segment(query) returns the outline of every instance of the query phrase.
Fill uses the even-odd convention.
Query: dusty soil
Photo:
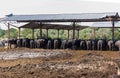
[[[120,66],[120,52],[118,51],[87,51],[71,50],[65,49],[67,50],[50,50],[38,49],[34,49],[20,48],[18,49],[1,49],[0,52],[0,78],[113,78],[117,77],[118,69]]]

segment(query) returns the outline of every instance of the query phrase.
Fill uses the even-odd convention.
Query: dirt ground
[[[28,52],[41,53],[45,52],[46,57],[40,57],[40,56],[33,58],[26,58],[8,59],[0,59],[0,78],[117,78],[119,73],[118,70],[120,66],[120,52],[118,51],[89,51],[71,50],[67,50],[69,49],[63,50],[58,49],[54,50],[34,49],[21,48],[13,49],[2,49],[1,47],[0,52],[3,53],[21,53]],[[47,56],[47,52],[51,52],[52,54],[49,54],[49,56]],[[52,55],[53,53],[57,53],[59,53],[53,56]]]

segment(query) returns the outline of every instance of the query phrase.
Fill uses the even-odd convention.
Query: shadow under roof
[[[113,26],[112,27],[112,22],[110,21],[106,22],[97,22],[93,23],[90,27],[105,28],[112,28]],[[120,28],[120,22],[118,21],[113,23],[115,23],[114,29],[115,28]]]
[[[42,24],[42,28],[41,25],[41,24],[32,22],[29,23],[19,27],[20,28],[24,28],[37,29],[41,28],[44,29],[56,29],[69,30],[73,30],[73,26],[72,25],[68,25],[54,24]],[[81,30],[85,28],[88,28],[88,26],[84,26],[76,25],[75,28],[75,30]]]

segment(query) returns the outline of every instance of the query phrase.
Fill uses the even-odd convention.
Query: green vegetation
[[[96,38],[100,39],[104,38],[111,39],[112,37],[112,29],[110,28],[95,28],[95,33],[96,31],[95,35],[96,33]],[[79,38],[82,39],[89,39],[93,38],[93,32],[94,32],[93,28],[88,28],[81,30],[79,33]],[[30,29],[22,29],[21,32],[21,37],[24,38],[32,38],[32,30]],[[57,30],[49,29],[48,33],[48,37],[51,38],[58,38],[58,31]],[[59,37],[63,39],[67,39],[68,37],[68,31],[66,30],[60,30],[59,33],[60,34]],[[11,38],[17,38],[18,36],[18,30],[13,28],[11,28],[10,31],[11,33],[10,34]],[[8,30],[4,30],[0,28],[0,39],[7,38],[7,34],[8,36],[7,31]],[[120,29],[118,28],[116,28],[115,31],[115,39],[120,39]],[[36,38],[40,38],[40,33],[39,29],[35,29],[34,33],[35,37]],[[45,39],[47,35],[46,34],[46,30],[45,29],[41,30],[43,31],[42,37],[43,36]],[[70,30],[69,33],[70,34],[69,37],[72,38],[72,34],[73,34],[72,30]],[[77,38],[77,31],[74,33],[76,33],[75,37]]]

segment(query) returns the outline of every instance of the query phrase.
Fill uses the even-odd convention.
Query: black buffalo
[[[67,43],[67,48],[72,49],[73,48],[72,45],[72,40],[68,40]]]
[[[72,42],[72,49],[76,50],[80,49],[80,44],[81,40],[77,39],[73,39]]]
[[[34,39],[31,39],[30,42],[30,48],[35,48],[35,43]]]
[[[87,49],[86,42],[85,40],[81,40],[80,45],[80,49],[82,50],[86,50]]]
[[[16,49],[17,45],[17,39],[8,39],[7,43],[8,41],[8,48],[11,48],[11,45],[14,45]]]
[[[115,43],[114,41],[116,49],[120,51],[120,40],[117,40]]]
[[[54,49],[60,49],[61,47],[61,39],[57,38],[59,39],[55,39],[54,42]]]
[[[98,40],[98,50],[107,50],[107,46],[108,48],[107,44],[107,40],[105,39],[100,39],[102,40]]]
[[[22,39],[17,39],[17,47],[20,47],[18,48],[22,47]]]
[[[108,43],[108,50],[112,50],[113,52],[114,48],[114,41],[113,40],[109,40]]]
[[[67,47],[67,40],[63,40],[61,45],[61,49],[66,49]]]
[[[87,51],[88,50],[92,50],[92,40],[88,39],[90,40],[86,40]]]
[[[26,38],[22,40],[22,46],[28,48],[30,48],[30,39]]]
[[[46,44],[47,48],[48,49],[54,49],[54,40],[50,39],[49,38],[47,45]]]
[[[43,47],[44,43],[44,39],[38,39],[37,41],[36,39],[37,48],[43,48],[44,46]]]
[[[93,39],[92,42],[92,50],[97,50],[97,47],[98,39]]]

